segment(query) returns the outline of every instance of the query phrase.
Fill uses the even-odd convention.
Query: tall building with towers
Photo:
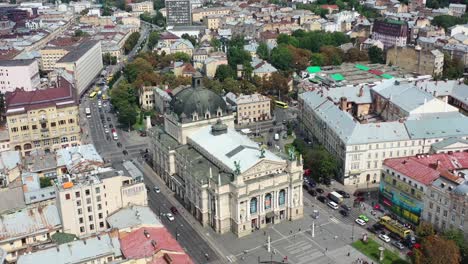
[[[167,26],[184,26],[192,24],[192,19],[191,4],[190,0],[165,0],[165,4],[167,11]]]

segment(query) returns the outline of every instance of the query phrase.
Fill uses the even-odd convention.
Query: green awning
[[[306,69],[308,73],[316,73],[321,72],[321,70],[320,66],[308,66],[310,67],[306,67],[308,68]]]
[[[356,64],[355,67],[359,69],[364,71],[368,71],[370,68],[366,66],[360,64]]]
[[[386,79],[390,79],[395,78],[391,75],[387,74],[383,74],[380,76]]]
[[[341,81],[345,80],[344,76],[338,73],[334,74],[331,74],[331,78],[332,78],[336,81]]]
[[[320,81],[318,79],[314,78],[309,78],[309,81],[315,83],[320,83]]]

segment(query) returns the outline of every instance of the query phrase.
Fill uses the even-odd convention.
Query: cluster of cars
[[[389,243],[393,246],[400,250],[404,250],[406,246],[409,249],[421,247],[416,242],[415,238],[412,236],[408,237],[407,239],[403,239],[398,235],[394,233],[386,231],[384,226],[383,225],[379,223],[375,223],[375,224],[366,228],[368,231],[377,235],[379,239],[387,243]],[[359,219],[360,221],[365,222],[359,218],[355,220],[357,224]]]
[[[169,221],[174,221],[175,219],[175,215],[179,214],[178,213],[177,207],[173,206],[170,208],[171,213],[168,213],[164,214]],[[154,186],[153,189],[153,191],[157,194],[158,194],[162,191],[161,190],[158,186]],[[147,191],[149,192],[151,190],[146,186]]]

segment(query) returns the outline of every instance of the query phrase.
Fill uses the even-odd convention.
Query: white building
[[[362,186],[379,182],[382,162],[385,158],[408,156],[420,153],[428,153],[432,144],[449,137],[468,138],[468,118],[460,114],[457,109],[438,99],[428,92],[424,91],[424,85],[417,86],[413,83],[396,82],[392,79],[372,87],[344,87],[303,93],[299,97],[301,113],[300,118],[305,133],[319,142],[333,155],[337,158],[340,164],[339,180],[346,185]]]
[[[0,60],[0,93],[13,92],[16,88],[22,89],[26,91],[30,91],[38,89],[40,85],[39,67],[38,62],[34,59],[27,59],[25,60]]]
[[[92,40],[84,42],[68,53],[55,63],[55,69],[64,69],[73,74],[75,88],[77,89],[77,93],[80,97],[91,84],[95,77],[99,75],[103,68],[103,64],[101,46],[101,42]]]

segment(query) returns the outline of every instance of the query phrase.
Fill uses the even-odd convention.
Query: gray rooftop
[[[82,145],[74,147],[69,147],[64,149],[60,149],[56,151],[57,163],[58,167],[66,166],[69,171],[72,172],[81,168],[83,162],[86,161],[92,163],[103,164],[104,162],[102,158],[98,153],[95,148],[91,143],[86,145]]]
[[[152,138],[152,139],[158,142],[166,148],[169,149],[174,149],[181,145],[176,140],[164,131],[164,130],[157,126],[156,126],[152,128],[151,127],[149,135],[150,134]]]
[[[21,155],[19,151],[15,151],[12,150],[8,151],[0,152],[0,169],[3,173],[3,171],[8,171],[15,168],[16,167],[21,164]]]
[[[34,190],[26,192],[24,192],[24,198],[25,202],[27,205],[44,201],[54,199],[56,196],[55,190],[54,186],[50,186],[48,187]]]
[[[89,40],[87,41],[82,43],[73,49],[59,60],[58,63],[65,62],[74,62],[78,60],[92,48],[100,43],[98,40]]]
[[[59,246],[36,252],[26,255],[20,255],[17,264],[58,264],[81,263],[86,263],[94,259],[108,256],[121,257],[120,244],[118,239],[116,236],[110,237],[108,233],[99,237],[94,237],[83,240],[77,240],[72,242],[59,245]]]
[[[462,102],[467,105],[468,105],[468,86],[463,84],[454,88],[451,95],[452,97],[457,99],[458,101]]]
[[[27,169],[31,172],[41,172],[49,170],[52,170],[57,168],[57,164],[56,157],[54,153],[46,153],[42,150],[34,150],[31,154],[33,155],[26,156],[24,159],[24,165],[25,163]]]
[[[190,144],[194,146],[197,150],[208,153],[213,159],[222,164],[233,172],[235,169],[234,162],[240,162],[241,173],[244,172],[262,160],[260,157],[260,150],[258,144],[249,139],[248,137],[239,133],[231,128],[227,128],[227,132],[217,135],[213,135],[210,127],[206,127],[200,129],[189,137]],[[280,162],[285,161],[266,149],[265,154],[265,159]]]
[[[412,139],[425,139],[434,138],[457,137],[463,137],[468,135],[468,117],[460,115],[457,117],[451,117],[443,119],[432,119],[412,120],[408,120],[404,123],[409,134]]]
[[[18,186],[6,188],[1,188],[0,191],[0,214],[3,214],[5,212],[11,212],[26,207],[23,194],[23,189],[20,183],[19,182]]]
[[[329,96],[334,102],[339,102],[341,97],[346,97],[348,102],[354,102],[358,104],[368,104],[372,103],[371,93],[370,92],[370,88],[366,86],[362,87],[358,86],[345,86],[347,87],[339,88],[332,88],[328,90],[326,89],[323,90],[325,96]],[[361,96],[360,92],[362,88],[362,94]]]
[[[149,207],[145,206],[128,206],[130,207],[123,208],[117,211],[111,215],[107,217],[106,221],[107,221],[111,228],[116,228],[119,230],[129,228],[137,228],[141,226],[161,227],[163,226],[154,213]]]
[[[453,144],[460,143],[461,143],[468,146],[468,140],[467,140],[460,138],[450,137],[452,138],[447,138],[440,141],[431,145],[431,148],[437,151],[445,148]]]
[[[143,176],[142,172],[138,169],[132,161],[131,161],[128,160],[123,162],[123,166],[130,176],[136,181],[143,181]]]
[[[0,67],[8,67],[23,66],[27,66],[35,62],[35,59],[19,59],[15,60],[0,60]]]

